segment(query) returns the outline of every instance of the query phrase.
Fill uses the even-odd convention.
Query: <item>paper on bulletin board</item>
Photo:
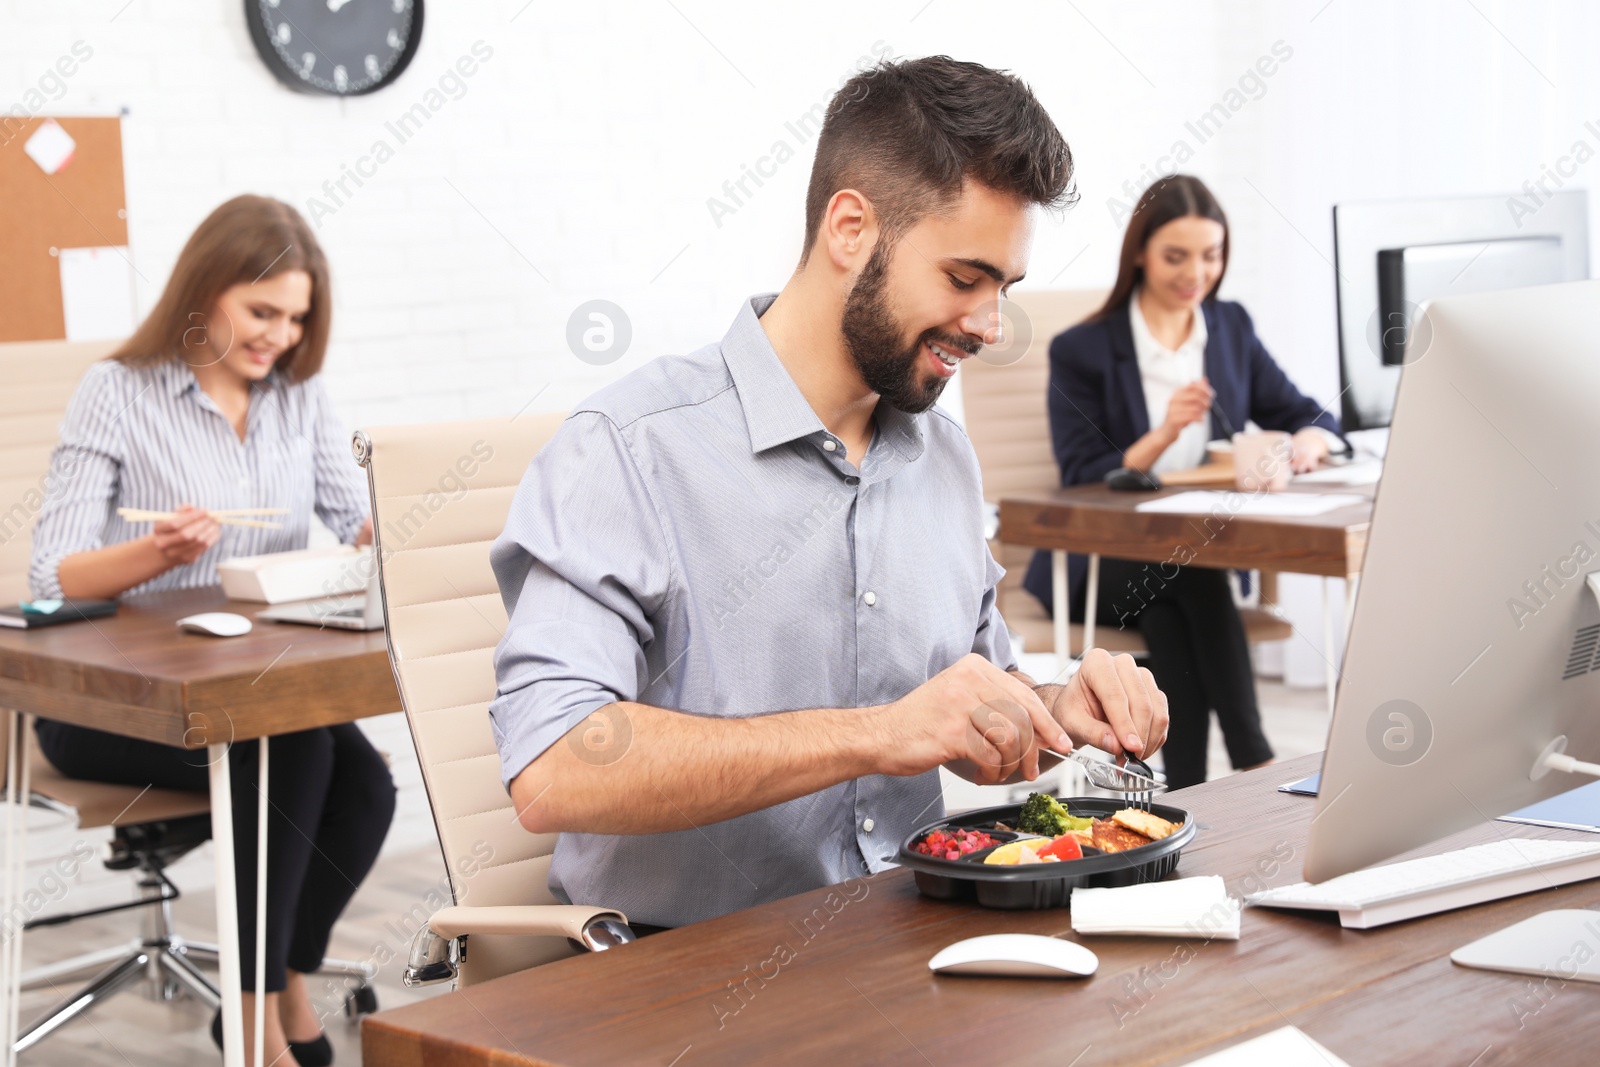
[[[37,164],[46,175],[54,175],[72,161],[77,142],[52,118],[43,121],[34,133],[24,144],[24,150]]]
[[[66,339],[70,341],[111,340],[127,337],[134,330],[135,320],[132,269],[125,247],[60,248],[59,253],[62,298]]]

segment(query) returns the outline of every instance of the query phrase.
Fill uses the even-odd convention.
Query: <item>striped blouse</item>
[[[175,360],[137,366],[108,359],[90,366],[71,400],[51,462],[44,501],[33,534],[30,583],[35,598],[60,597],[58,569],[63,557],[146,536],[152,524],[126,522],[116,514],[119,507],[169,511],[184,503],[208,509],[286,507],[280,530],[224,525],[218,542],[193,562],[175,567],[128,592],[137,593],[217,584],[217,564],[229,558],[305,548],[313,509],[344,544],[353,542],[368,514],[368,497],[346,435],[319,378],[290,384],[275,371],[253,388],[243,441],[185,364]]]

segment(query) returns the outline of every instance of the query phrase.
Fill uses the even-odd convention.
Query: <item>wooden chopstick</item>
[[[152,522],[169,520],[174,517],[174,512],[168,512],[124,507],[118,509],[118,515],[130,523]],[[281,529],[283,524],[234,517],[226,511],[211,511],[206,512],[221,525],[228,525],[268,529]],[[285,514],[287,509],[238,509],[248,511],[254,510],[258,513]]]

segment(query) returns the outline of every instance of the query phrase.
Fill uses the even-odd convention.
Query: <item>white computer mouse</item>
[[[937,973],[1009,976],[1066,978],[1092,975],[1098,969],[1098,958],[1091,950],[1077,943],[1047,936],[1030,934],[996,934],[976,937],[955,943],[938,952],[929,962],[929,969]]]
[[[241,615],[224,612],[206,612],[185,617],[178,620],[177,624],[180,629],[216,637],[236,637],[249,633],[253,627],[251,620]]]

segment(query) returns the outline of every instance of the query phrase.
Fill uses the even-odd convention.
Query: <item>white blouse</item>
[[[55,450],[33,538],[29,583],[36,598],[60,597],[58,566],[64,557],[148,535],[152,524],[126,522],[116,514],[121,507],[169,511],[184,503],[207,509],[286,507],[279,530],[224,525],[219,541],[193,562],[172,569],[131,590],[129,594],[217,584],[217,564],[228,558],[305,548],[313,510],[344,543],[353,543],[369,512],[367,493],[344,431],[319,378],[291,384],[275,371],[253,386],[243,441],[185,364],[175,360],[137,366],[110,359],[90,366],[71,400]]]
[[[1150,429],[1155,429],[1165,421],[1169,404],[1176,390],[1204,376],[1204,355],[1208,334],[1203,312],[1198,308],[1193,311],[1193,324],[1188,336],[1175,350],[1166,348],[1152,335],[1140,308],[1138,288],[1129,301],[1132,336],[1148,412]],[[1208,416],[1184,427],[1176,439],[1150,467],[1156,473],[1194,468],[1205,463],[1211,420]]]

